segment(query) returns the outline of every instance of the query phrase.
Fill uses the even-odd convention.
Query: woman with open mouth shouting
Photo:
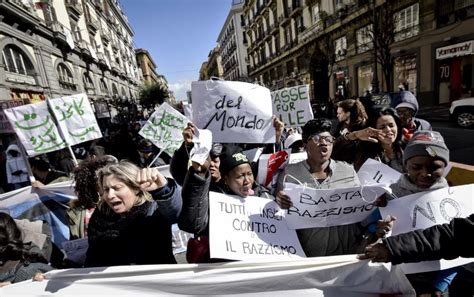
[[[176,264],[172,251],[172,236],[171,225],[177,221],[182,206],[181,191],[173,179],[164,177],[156,168],[148,168],[140,169],[132,163],[126,161],[122,161],[116,164],[111,164],[99,170],[98,174],[99,190],[101,197],[98,207],[91,217],[88,228],[88,236],[89,246],[85,263],[85,267],[98,266],[108,266],[142,264]]]

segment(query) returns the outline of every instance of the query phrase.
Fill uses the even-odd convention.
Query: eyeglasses
[[[330,135],[322,135],[316,134],[309,137],[309,139],[310,139],[314,142],[318,144],[321,144],[323,140],[327,143],[328,143],[332,144],[335,140],[335,137],[334,137]]]

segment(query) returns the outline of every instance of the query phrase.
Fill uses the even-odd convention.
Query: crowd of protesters
[[[383,208],[392,199],[398,199],[410,194],[433,190],[449,186],[442,174],[449,161],[449,151],[440,133],[431,130],[429,122],[415,118],[418,108],[416,96],[403,90],[390,105],[369,111],[358,99],[347,99],[336,103],[337,127],[327,118],[314,118],[300,128],[286,126],[275,117],[273,121],[276,137],[271,149],[289,149],[293,152],[306,152],[307,159],[287,166],[279,175],[276,189],[270,189],[256,183],[257,167],[242,151],[250,146],[234,144],[214,144],[207,160],[202,164],[189,161],[196,129],[192,122],[183,130],[183,144],[171,157],[164,153],[157,158],[158,149],[149,141],[138,134],[141,125],[137,123],[111,127],[104,133],[104,137],[74,150],[79,163],[76,167],[68,151],[61,151],[30,159],[29,162],[36,181],[31,185],[37,187],[67,179],[74,180],[77,198],[66,212],[71,239],[87,238],[89,246],[84,263],[74,263],[47,261],[50,255],[39,256],[30,244],[22,243],[18,228],[12,219],[0,217],[0,228],[6,235],[0,237],[1,265],[0,282],[14,282],[30,278],[37,272],[45,272],[52,268],[47,263],[57,268],[149,264],[171,264],[176,262],[172,252],[171,225],[177,222],[180,229],[195,235],[188,244],[187,259],[189,263],[202,263],[226,261],[222,259],[211,259],[209,251],[209,191],[234,195],[250,199],[254,196],[275,200],[283,210],[292,207],[291,198],[285,193],[284,182],[301,182],[317,189],[330,189],[354,187],[361,185],[356,173],[368,158],[376,159],[402,174],[400,180],[390,186],[394,192],[378,205]],[[391,260],[393,264],[443,258],[451,259],[458,255],[469,257],[474,256],[472,249],[465,249],[465,239],[473,230],[472,218],[456,220],[451,224],[392,238],[385,238],[397,220],[381,220],[377,211],[364,222],[331,227],[299,229],[296,234],[307,257],[353,254],[361,254],[360,259],[369,259],[378,262]],[[446,271],[411,275],[409,278],[418,294],[433,294],[439,296],[448,291],[460,267]],[[17,145],[13,144],[7,148],[5,166],[7,179],[2,185],[3,190],[13,190],[29,185],[27,166]],[[459,286],[473,290],[469,269],[467,265],[462,271],[463,280]],[[166,178],[154,167],[170,163],[170,172],[173,178]],[[463,233],[457,232],[452,226],[462,226]],[[436,237],[444,240],[430,244]],[[27,270],[26,276],[14,276]]]

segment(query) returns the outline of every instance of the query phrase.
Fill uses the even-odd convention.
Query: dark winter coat
[[[223,183],[212,183],[210,172],[207,170],[205,177],[202,177],[196,173],[192,167],[190,167],[183,184],[182,194],[183,202],[183,208],[177,224],[181,230],[200,236],[203,235],[208,235],[209,229],[209,191],[213,191],[227,194],[234,195]],[[255,193],[255,196],[273,199],[269,191],[265,188],[259,185],[255,184],[253,189]]]
[[[392,264],[406,263],[433,260],[445,259],[449,260],[459,257],[474,257],[474,250],[469,242],[474,234],[474,213],[467,218],[454,218],[449,224],[435,225],[429,228],[422,230],[418,230],[383,239],[384,244],[389,250],[392,256],[391,260]]]
[[[88,226],[88,236],[89,246],[85,263],[85,267],[127,265],[138,264],[176,264],[172,249],[172,236],[171,225],[175,223],[181,209],[181,192],[174,180],[168,178],[168,185],[157,191],[151,192],[154,201],[148,201],[141,205],[135,206],[124,216],[110,212],[101,211],[98,207],[94,212]]]

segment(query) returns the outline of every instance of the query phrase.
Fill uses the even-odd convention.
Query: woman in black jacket
[[[173,179],[164,177],[156,168],[150,168],[140,169],[130,162],[122,161],[116,164],[110,164],[99,170],[98,177],[101,199],[90,220],[88,227],[88,239],[89,245],[85,263],[85,267],[143,264],[176,264],[172,251],[172,245],[171,224],[175,223],[181,209],[180,189]]]
[[[250,162],[242,152],[241,148],[235,145],[226,144],[223,148],[220,157],[220,164],[219,169],[221,176],[221,180],[217,183],[211,183],[211,173],[209,170],[209,160],[202,166],[194,161],[185,178],[182,191],[183,207],[181,214],[178,221],[178,225],[181,230],[194,234],[197,241],[192,241],[188,244],[187,259],[189,263],[202,263],[211,262],[209,251],[209,242],[208,238],[209,230],[209,191],[213,191],[227,194],[240,196],[245,198],[251,196],[263,197],[273,199],[269,191],[255,182]]]

